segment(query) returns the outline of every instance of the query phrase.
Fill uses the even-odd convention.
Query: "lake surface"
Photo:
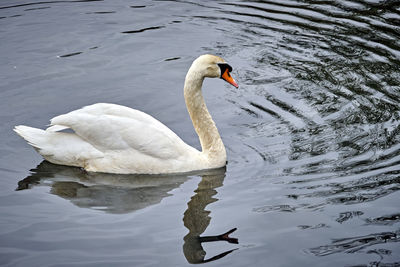
[[[186,266],[196,263],[205,263],[209,266],[400,266],[400,1],[362,1],[142,1],[102,0],[92,1],[46,1],[4,0],[0,3],[0,225],[0,266]],[[48,164],[11,129],[20,124],[45,128],[51,117],[97,102],[117,103],[144,111],[167,125],[190,145],[201,148],[185,107],[182,90],[187,69],[196,57],[206,53],[221,55],[234,69],[232,74],[240,85],[239,90],[218,79],[206,80],[203,89],[207,104],[220,132],[228,153],[227,169],[181,175],[153,176],[90,174],[78,169]],[[218,241],[221,235],[235,228],[228,241]]]

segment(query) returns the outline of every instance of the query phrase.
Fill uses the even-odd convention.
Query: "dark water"
[[[400,1],[394,1],[133,1],[110,0],[98,1],[42,1],[2,0],[0,4],[0,237],[0,266],[181,266],[205,262],[210,266],[400,266]],[[177,176],[128,176],[84,173],[78,169],[52,165],[45,162],[21,139],[12,132],[13,125],[23,124],[43,128],[53,116],[93,103],[108,102],[130,106],[149,113],[167,125],[192,146],[200,147],[185,108],[182,91],[185,74],[193,59],[203,53],[219,54],[235,68],[233,74],[241,87],[237,90],[218,80],[208,80],[204,87],[207,104],[218,126],[227,149],[229,162],[226,170]],[[236,227],[224,242],[220,236]]]

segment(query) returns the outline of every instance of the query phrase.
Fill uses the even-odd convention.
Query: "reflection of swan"
[[[88,173],[78,168],[61,166],[44,161],[32,170],[32,174],[19,182],[17,190],[23,190],[38,186],[51,186],[50,192],[70,201],[79,207],[97,209],[112,213],[126,213],[141,209],[159,203],[165,197],[169,196],[170,191],[176,188],[189,179],[189,175],[124,175],[97,173]],[[195,194],[188,203],[188,207],[184,214],[184,226],[189,229],[189,233],[184,237],[183,251],[188,263],[203,263],[219,259],[231,253],[234,249],[225,252],[205,260],[205,252],[201,244],[205,242],[224,241],[237,244],[238,240],[229,236],[236,228],[220,235],[210,236],[200,236],[206,229],[210,223],[209,211],[205,210],[206,206],[218,200],[212,197],[217,193],[215,189],[221,186],[225,175],[225,167],[222,168],[190,173],[190,175],[203,176]]]
[[[114,173],[173,173],[216,168],[226,165],[226,152],[218,131],[206,107],[201,90],[202,84],[205,77],[215,78],[220,77],[237,87],[236,83],[230,75],[231,67],[220,57],[209,55],[202,55],[194,61],[186,76],[184,88],[184,94],[187,107],[195,129],[199,137],[202,148],[202,152],[186,144],[173,132],[159,121],[144,113],[124,106],[100,103],[85,107],[56,117],[51,120],[51,127],[44,130],[23,126],[16,126],[14,130],[31,145],[48,161],[57,164],[81,167],[88,171]],[[59,132],[68,128],[72,129],[74,133]]]
[[[51,186],[50,192],[61,197],[69,200],[74,204],[80,207],[99,209],[112,213],[125,213],[144,208],[158,203],[165,197],[170,195],[168,192],[178,187],[188,179],[188,176],[182,175],[124,175],[97,173],[88,173],[78,168],[55,165],[45,161],[32,170],[32,174],[23,180],[19,181],[17,190],[21,190],[30,188],[34,186]]]
[[[205,260],[206,253],[201,244],[202,242],[225,241],[237,244],[239,240],[228,236],[237,229],[235,228],[221,235],[209,236],[200,236],[206,229],[210,223],[211,219],[209,215],[210,212],[205,210],[205,206],[218,200],[212,197],[217,193],[215,188],[221,187],[225,176],[225,168],[221,168],[207,174],[202,174],[202,179],[195,191],[196,193],[188,203],[188,209],[185,211],[183,220],[185,227],[189,228],[189,233],[184,238],[183,252],[186,258],[189,263],[203,263],[219,259],[234,251],[234,249],[225,252]]]

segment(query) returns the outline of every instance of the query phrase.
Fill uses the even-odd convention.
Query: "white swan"
[[[229,73],[233,70],[222,58],[211,55],[202,55],[193,62],[186,76],[184,88],[184,94],[186,105],[195,129],[199,137],[202,148],[201,152],[182,141],[176,134],[163,124],[149,115],[137,110],[114,104],[98,103],[55,117],[51,121],[50,127],[44,130],[21,125],[15,127],[14,131],[22,137],[40,153],[47,161],[57,164],[81,167],[88,171],[95,172],[118,173],[124,174],[131,173],[152,174],[185,172],[222,167],[226,165],[226,151],[214,122],[206,107],[201,89],[203,81],[205,77],[215,78],[220,77],[236,87],[239,87]],[[68,128],[72,129],[75,133],[59,132]]]

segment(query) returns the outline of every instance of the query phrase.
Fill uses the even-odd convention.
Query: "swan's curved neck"
[[[189,70],[186,76],[184,88],[184,94],[186,105],[194,127],[199,137],[203,153],[211,160],[221,162],[217,164],[225,164],[226,160],[226,151],[216,126],[206,106],[201,89],[203,83],[204,77],[192,67]]]

